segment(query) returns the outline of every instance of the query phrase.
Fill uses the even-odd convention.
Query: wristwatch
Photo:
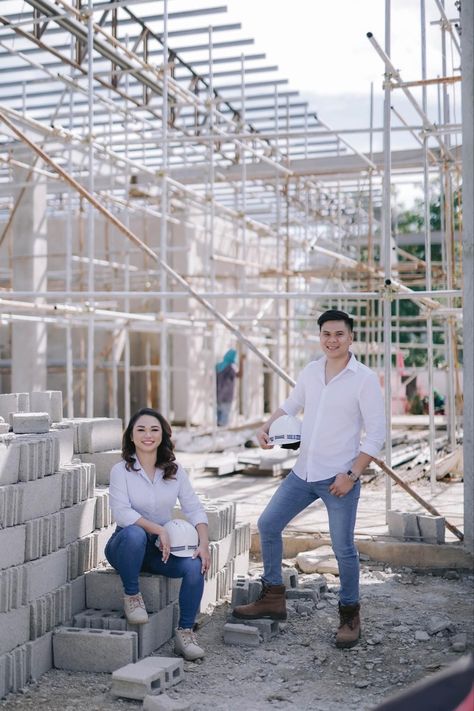
[[[349,477],[353,483],[355,483],[359,480],[359,476],[360,476],[351,471],[353,470],[349,470],[346,472]]]

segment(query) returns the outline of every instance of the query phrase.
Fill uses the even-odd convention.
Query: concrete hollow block
[[[63,406],[62,391],[36,391],[29,394],[31,412],[37,412],[43,411],[48,413],[52,422],[58,422],[62,420],[63,414]]]
[[[15,434],[43,434],[48,432],[50,427],[50,418],[48,412],[18,412],[11,415],[12,425],[12,429]]]
[[[239,623],[240,624],[226,623],[224,625],[224,644],[248,646],[254,647],[260,645],[260,638],[259,629],[255,626]]]
[[[111,693],[115,696],[120,696],[133,699],[142,700],[148,695],[154,695],[161,694],[165,688],[165,671],[161,665],[153,665],[149,663],[144,664],[140,661],[136,663],[127,665],[113,672],[112,677]]]
[[[28,412],[30,408],[29,403],[29,393],[4,393],[0,395],[0,416],[8,423],[10,413],[19,412]]]
[[[72,671],[101,672],[112,672],[121,667],[136,661],[138,652],[137,637],[135,632],[72,628],[66,627],[56,629],[53,635],[53,658],[55,668],[64,669]]]
[[[183,659],[176,657],[169,657],[153,656],[141,660],[140,663],[145,666],[148,666],[152,669],[163,669],[165,676],[165,688],[169,688],[181,682],[184,676],[184,663]]]

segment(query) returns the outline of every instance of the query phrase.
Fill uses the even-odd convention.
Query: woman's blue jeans
[[[325,505],[328,512],[330,535],[333,549],[338,562],[340,581],[340,605],[350,605],[359,602],[359,562],[358,553],[354,543],[354,531],[358,501],[360,494],[360,482],[356,483],[349,493],[342,497],[335,496],[328,491],[335,477],[321,481],[311,482],[303,480],[292,471],[278,488],[260,517],[258,522],[264,567],[263,580],[270,585],[282,584],[282,532],[286,525],[298,514],[317,499],[321,499]]]
[[[132,595],[139,593],[138,579],[141,571],[173,578],[183,578],[179,598],[180,612],[179,627],[186,628],[192,628],[201,602],[204,584],[204,577],[201,571],[202,560],[198,558],[170,556],[167,562],[163,564],[161,551],[155,546],[156,536],[148,533],[140,526],[133,524],[123,528],[118,527],[106,545],[105,554],[108,561],[118,572],[122,580],[125,594]]]

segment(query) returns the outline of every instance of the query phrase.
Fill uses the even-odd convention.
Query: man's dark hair
[[[342,311],[334,309],[325,311],[318,319],[317,322],[321,330],[322,326],[328,321],[344,321],[347,325],[350,331],[353,332],[354,320],[346,313]]]

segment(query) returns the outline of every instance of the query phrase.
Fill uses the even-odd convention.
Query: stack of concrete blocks
[[[387,523],[390,536],[406,541],[413,542],[421,542],[435,544],[440,544],[445,543],[445,519],[441,516],[435,516],[410,512],[401,512],[394,510],[389,510],[387,514]]]
[[[100,439],[103,435],[103,423],[92,419],[77,424],[63,421],[61,392],[50,391],[41,393],[16,393],[0,395],[0,416],[17,431],[0,433],[0,698],[21,689],[31,680],[35,680],[53,666],[53,640],[55,627],[62,624],[71,625],[75,616],[85,608],[85,573],[104,561],[104,548],[114,529],[112,524],[106,493],[95,491],[95,472],[93,464],[82,463],[74,455],[76,440],[79,447],[100,447]],[[119,433],[114,442],[106,441],[107,448],[120,445],[121,427],[119,420],[113,425]],[[82,428],[82,439],[76,438],[76,432]],[[44,432],[45,421],[53,423]]]
[[[200,496],[208,519],[211,562],[206,578],[200,611],[205,612],[210,607],[223,600],[231,590],[234,576],[248,573],[250,544],[250,523],[236,523],[236,506],[235,502],[216,500],[211,500],[204,496]],[[182,517],[181,510],[177,506],[172,515],[177,518]]]
[[[224,642],[231,645],[252,646],[257,646],[262,642],[266,642],[279,633],[279,621],[262,618],[247,620],[236,618],[231,612],[224,626]],[[282,580],[286,590],[287,607],[290,608],[291,613],[307,614],[313,611],[320,600],[320,594],[326,584],[319,582],[314,586],[310,587],[299,586],[298,573],[295,568],[282,568]],[[259,598],[262,588],[262,580],[246,575],[237,575],[233,582],[231,602],[231,608],[252,603]]]

